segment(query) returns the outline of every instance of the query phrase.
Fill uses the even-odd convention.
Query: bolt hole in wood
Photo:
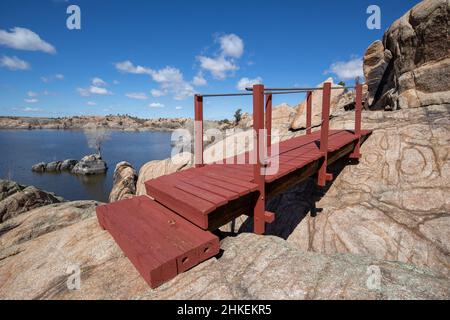
[[[188,257],[183,257],[182,260],[183,265],[184,264],[188,262]]]
[[[209,251],[209,247],[205,247],[207,248],[204,248],[203,252],[204,250],[204,253],[208,253]]]

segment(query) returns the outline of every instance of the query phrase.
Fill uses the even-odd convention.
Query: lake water
[[[68,159],[80,159],[85,155],[95,153],[95,150],[89,148],[83,131],[73,130],[0,130],[0,178],[13,180],[25,185],[33,185],[41,189],[53,192],[69,200],[91,199],[101,201],[107,201],[112,187],[112,177],[116,164],[121,161],[128,161],[138,171],[141,166],[151,160],[158,160],[170,157],[171,149],[171,133],[163,132],[132,132],[112,131],[108,140],[104,142],[102,149],[102,157],[107,162],[108,170],[106,174],[94,176],[76,176],[67,172],[55,173],[36,173],[31,171],[31,167],[34,163]]]

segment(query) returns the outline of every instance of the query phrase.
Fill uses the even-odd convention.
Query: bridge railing
[[[265,177],[261,172],[261,168],[265,163],[265,159],[261,159],[261,155],[260,148],[262,139],[266,139],[267,147],[272,146],[272,103],[274,94],[306,93],[306,135],[312,134],[312,93],[316,90],[322,90],[322,113],[320,127],[321,127],[320,150],[325,156],[318,173],[318,185],[323,186],[329,181],[333,179],[332,173],[327,173],[329,128],[331,95],[331,90],[336,89],[343,89],[342,86],[332,88],[331,83],[327,82],[322,87],[314,88],[265,88],[263,84],[256,84],[251,88],[245,88],[252,93],[199,94],[194,96],[195,116],[194,134],[195,138],[194,146],[195,150],[195,166],[200,167],[204,166],[203,151],[203,97],[212,97],[245,96],[252,95],[253,101],[253,116],[254,146],[253,151],[256,157],[256,163],[253,164],[253,171],[254,181],[258,186],[259,195],[255,202],[254,211],[254,232],[258,234],[264,233],[265,227],[265,223],[273,221],[274,217],[273,213],[265,212]],[[362,105],[362,85],[358,84],[354,87],[346,87],[349,88],[355,88],[355,127],[354,131],[355,135],[358,139],[353,152],[349,157],[356,158],[360,158],[361,119]]]

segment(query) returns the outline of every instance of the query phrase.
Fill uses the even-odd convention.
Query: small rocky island
[[[102,174],[107,171],[107,165],[106,163],[99,154],[91,154],[83,157],[80,161],[73,159],[67,159],[63,161],[55,161],[47,163],[43,162],[38,163],[32,166],[32,171],[37,172],[61,172],[65,171],[80,175],[85,175]]]

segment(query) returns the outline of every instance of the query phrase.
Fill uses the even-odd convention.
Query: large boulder
[[[63,171],[71,171],[73,168],[78,162],[78,160],[72,159],[67,159],[63,161],[62,162],[60,166],[60,170]]]
[[[47,163],[46,168],[45,166],[45,171],[48,172],[53,172],[60,171],[61,165],[61,161],[55,161]]]
[[[368,255],[381,259],[400,261],[432,269],[450,277],[450,200],[448,196],[450,183],[450,121],[448,115],[450,111],[450,104],[389,112],[363,112],[363,127],[376,129],[372,135],[362,148],[362,158],[357,166],[339,167],[335,169],[336,180],[325,191],[312,185],[291,196],[285,195],[278,208],[270,208],[280,215],[277,219],[286,223],[283,229],[277,231],[275,223],[273,233],[279,234],[284,230],[291,228],[290,234],[280,234],[301,249],[328,254],[337,253],[347,253]],[[351,115],[332,121],[332,128],[353,127]],[[323,212],[313,211],[297,225],[289,226],[287,222],[298,223],[314,204]],[[292,215],[288,218],[284,219],[284,215]]]
[[[392,53],[388,50],[384,48],[383,44],[379,39],[370,45],[366,51],[364,58],[363,68],[365,79],[367,80],[368,90],[369,93],[367,99],[368,105],[372,105],[375,98],[379,99],[386,91],[393,87],[392,73],[386,73],[391,78],[387,79],[384,78],[385,72],[389,65],[392,58]]]
[[[91,154],[93,155],[88,155],[82,158],[73,168],[71,172],[75,174],[85,175],[102,174],[106,172],[107,171],[107,167],[106,162],[102,159],[100,155],[96,154]]]
[[[0,201],[4,200],[5,199],[11,195],[17,192],[21,191],[26,187],[21,185],[16,182],[9,180],[0,179]]]
[[[13,217],[28,211],[35,208],[50,204],[65,201],[62,198],[57,196],[52,193],[41,190],[33,186],[29,186],[20,191],[18,191],[7,197],[0,202],[0,221],[5,221]]]
[[[113,178],[113,187],[109,196],[109,202],[114,202],[119,200],[128,198],[136,194],[136,190],[137,174],[131,164],[125,161],[117,163],[114,173]]]
[[[423,0],[391,25],[384,35],[382,43],[376,42],[369,47],[365,55],[364,68],[366,80],[369,85],[369,101],[372,109],[378,109],[385,108],[388,104],[391,109],[403,108],[412,108],[438,104],[450,103],[450,51],[449,42],[450,26],[449,22],[450,12],[450,6],[448,0]]]
[[[39,163],[38,163],[32,166],[32,171],[37,172],[44,172],[46,168],[46,164],[45,162],[41,162]]]

